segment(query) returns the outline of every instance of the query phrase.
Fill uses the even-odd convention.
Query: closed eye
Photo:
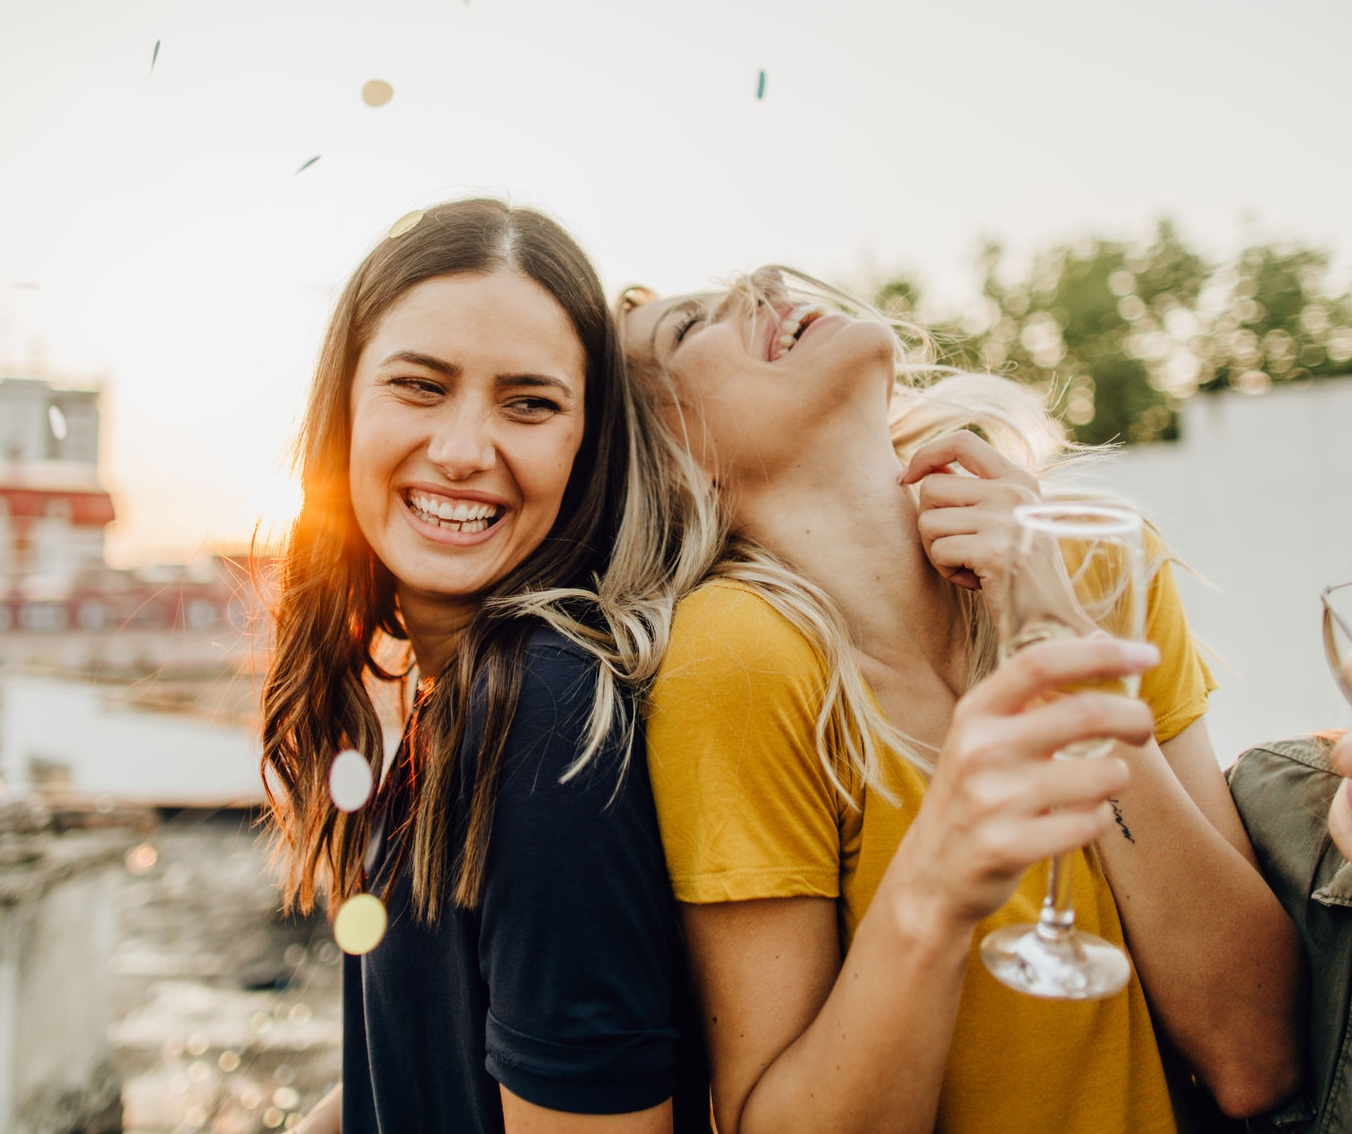
[[[706,316],[702,311],[696,310],[687,313],[676,326],[673,338],[673,348],[681,343],[696,324],[705,320]]]

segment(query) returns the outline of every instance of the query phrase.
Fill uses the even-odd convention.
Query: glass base
[[[1122,990],[1130,980],[1132,969],[1131,962],[1122,950],[1097,936],[1077,931],[1050,931],[1036,925],[1013,925],[997,930],[985,937],[981,945],[981,956],[988,970],[1005,985],[1036,997],[1077,1000],[1105,998]]]

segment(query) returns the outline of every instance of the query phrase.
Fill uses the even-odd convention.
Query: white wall
[[[1194,631],[1235,669],[1213,666],[1221,686],[1212,698],[1208,721],[1219,760],[1226,766],[1251,743],[1313,729],[1352,726],[1352,710],[1336,689],[1321,651],[1319,591],[1327,584],[1352,580],[1352,380],[1328,380],[1251,397],[1231,392],[1194,397],[1183,414],[1181,442],[1130,449],[1096,477],[1143,505],[1184,559],[1217,587],[1213,591],[1179,576]]]

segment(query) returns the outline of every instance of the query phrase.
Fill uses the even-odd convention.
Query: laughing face
[[[418,620],[473,611],[481,594],[523,562],[540,544],[555,523],[584,431],[585,355],[564,308],[538,283],[512,271],[434,277],[409,288],[384,314],[358,360],[351,391],[350,494],[359,527],[378,558],[395,578],[402,614],[412,632]]]
[[[675,401],[670,409],[698,462],[725,484],[743,471],[759,478],[771,477],[781,461],[801,460],[807,430],[830,421],[839,407],[855,401],[861,389],[877,390],[877,412],[884,416],[893,374],[895,340],[886,325],[846,316],[820,302],[787,293],[778,274],[757,273],[758,287],[737,286],[728,291],[652,300],[634,307],[625,316],[626,353],[636,374],[662,374]],[[878,383],[860,382],[862,373],[879,375]]]

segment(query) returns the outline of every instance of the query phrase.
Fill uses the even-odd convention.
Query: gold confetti
[[[363,100],[368,106],[379,107],[388,103],[393,97],[393,89],[389,83],[379,79],[374,79],[369,81],[363,86],[361,94]]]
[[[351,955],[362,955],[373,950],[383,937],[387,926],[387,915],[383,904],[374,895],[362,893],[347,899],[340,908],[334,922],[334,938],[343,951]]]
[[[392,239],[400,237],[410,232],[418,225],[425,215],[423,210],[415,210],[406,214],[394,222],[388,232],[387,237]]]

